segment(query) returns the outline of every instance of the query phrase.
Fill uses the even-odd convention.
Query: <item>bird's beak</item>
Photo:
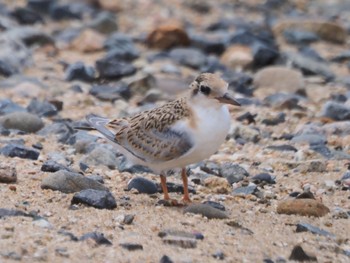
[[[229,104],[237,106],[241,106],[241,104],[236,100],[235,99],[231,94],[227,93],[224,94],[224,95],[220,97],[216,97],[217,100],[221,103]]]

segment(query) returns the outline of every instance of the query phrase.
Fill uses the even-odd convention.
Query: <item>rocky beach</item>
[[[0,262],[182,262],[252,262],[275,263],[310,261],[330,263],[350,261],[350,3],[346,0],[268,0],[264,1],[208,0],[133,0],[127,1],[105,0],[0,0]],[[164,202],[159,177],[146,167],[128,164],[124,157],[106,140],[74,127],[87,127],[85,117],[91,113],[109,118],[122,118],[156,107],[184,95],[192,81],[202,72],[218,73],[225,80],[241,107],[230,106],[231,126],[225,142],[211,158],[187,167],[191,205],[169,206]],[[179,169],[168,178],[168,186],[171,197],[180,200],[184,192]]]

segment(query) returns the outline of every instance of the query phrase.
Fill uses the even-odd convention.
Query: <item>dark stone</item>
[[[31,148],[26,147],[21,145],[11,144],[9,144],[1,148],[0,149],[0,154],[10,157],[17,157],[25,159],[37,160],[40,154],[39,152]]]
[[[283,32],[283,35],[287,42],[291,44],[300,45],[311,44],[309,43],[315,42],[319,40],[318,36],[316,33],[304,30],[290,29],[288,29]]]
[[[27,46],[40,45],[40,46],[47,45],[53,45],[54,43],[54,39],[49,35],[42,30],[32,27],[29,26],[25,27],[20,27],[12,29],[9,33],[13,38],[20,40]]]
[[[173,193],[184,193],[184,189],[183,185],[179,184],[171,183],[172,182],[168,182],[166,183],[168,190],[169,193],[175,192]],[[188,189],[189,193],[191,193],[196,194],[196,190],[189,186]],[[158,192],[163,193],[163,191],[160,184],[159,186],[157,183],[158,191]]]
[[[116,79],[132,75],[136,73],[136,69],[131,63],[117,59],[112,58],[112,60],[106,57],[96,61],[96,68],[99,73],[100,78],[112,79]]]
[[[141,244],[131,243],[122,243],[118,245],[122,246],[121,247],[130,251],[141,250],[143,250],[143,246]]]
[[[26,111],[26,109],[20,106],[9,99],[2,99],[4,100],[0,100],[0,115],[4,115],[9,113],[18,112],[22,112]]]
[[[246,195],[255,194],[257,191],[257,186],[255,185],[249,185],[251,186],[239,187],[233,190],[233,195]]]
[[[93,85],[89,92],[92,95],[102,100],[111,101],[117,100],[123,98],[121,99],[129,100],[131,97],[131,91],[129,87],[123,82],[116,82],[118,83],[99,85]]]
[[[132,224],[133,221],[135,217],[135,215],[129,214],[127,215],[125,215],[123,220],[122,223],[125,224],[129,225]]]
[[[64,4],[54,3],[50,8],[50,16],[55,20],[74,19],[78,19],[78,20],[82,19],[82,17],[84,10],[85,5],[81,3],[76,3]]]
[[[298,245],[294,247],[289,258],[289,260],[302,261],[317,261],[317,258],[314,256],[309,255],[305,252],[301,246]]]
[[[89,239],[91,239],[95,241],[97,245],[108,245],[109,247],[113,243],[106,238],[105,238],[103,233],[95,232],[90,232],[83,235],[79,238],[79,241],[83,241]]]
[[[274,126],[285,122],[285,118],[286,114],[283,112],[279,113],[276,117],[270,119],[266,119],[262,120],[262,123],[268,126]]]
[[[237,164],[227,163],[223,163],[220,170],[220,175],[225,178],[226,178],[230,185],[231,184],[238,182],[242,180],[246,177],[249,176],[249,173],[242,167]]]
[[[322,116],[327,117],[334,120],[339,121],[341,121],[350,120],[350,107],[348,107],[342,104],[330,101],[327,101],[323,107],[322,114]]]
[[[213,258],[220,260],[224,260],[225,259],[225,255],[222,251],[219,251],[215,252],[213,255],[212,253]]]
[[[58,234],[65,235],[63,236],[67,236],[69,237],[71,241],[79,241],[79,240],[73,233],[66,231],[62,229],[58,231]]]
[[[75,62],[77,63],[70,64],[67,68],[65,72],[65,79],[68,81],[78,80],[86,82],[91,82],[95,80],[95,71],[93,67],[89,66],[85,66],[84,63],[80,62]]]
[[[217,202],[211,201],[206,201],[202,203],[208,205],[209,205],[213,207],[214,208],[218,209],[222,211],[225,211],[226,210],[224,205],[221,204]]]
[[[72,172],[74,172],[73,170],[61,164],[56,162],[57,161],[50,160],[46,160],[41,167],[41,171],[48,172],[56,172],[60,170],[64,170]]]
[[[324,135],[313,133],[315,134],[307,133],[303,133],[294,136],[291,141],[293,143],[308,143],[311,145],[325,145],[327,142],[327,140],[325,136]]]
[[[322,62],[322,63],[326,62],[325,59],[323,59],[317,51],[308,46],[303,46],[299,48],[299,50],[300,54],[304,56],[314,60],[317,61]]]
[[[44,21],[41,15],[37,13],[37,12],[25,7],[17,7],[11,12],[11,16],[13,16],[18,22],[18,23],[23,25],[28,24],[32,24],[39,23],[37,22],[43,23]]]
[[[266,148],[271,150],[280,151],[290,151],[297,152],[298,150],[293,146],[286,144],[282,144],[284,145],[275,145],[267,146]]]
[[[45,14],[49,13],[49,11],[51,7],[51,5],[55,3],[57,1],[55,0],[27,0],[27,7],[31,9],[40,13],[45,13]]]
[[[229,85],[229,90],[240,93],[247,96],[252,96],[253,94],[253,87],[252,82],[253,84],[253,78],[249,75],[245,73],[241,72],[237,72],[225,71],[222,77]]]
[[[117,207],[116,201],[114,197],[109,191],[104,191],[91,189],[87,189],[79,192],[74,195],[72,200],[71,203],[73,204],[77,204],[81,203],[90,206],[100,209],[113,209]]]
[[[32,144],[32,147],[36,149],[41,150],[43,149],[43,145],[39,142],[38,142],[34,144]]]
[[[205,53],[208,54],[213,54],[220,55],[225,51],[226,47],[226,41],[224,37],[215,37],[209,38],[204,35],[192,34],[190,34],[190,36],[191,46],[192,46],[199,49]]]
[[[159,262],[160,263],[173,263],[173,262],[170,258],[169,256],[165,255],[163,255]]]
[[[299,101],[303,99],[301,96],[295,94],[283,93],[275,93],[264,98],[264,104],[274,107],[277,107],[283,109],[303,109],[298,105]]]
[[[33,99],[32,99],[30,103],[27,107],[27,111],[31,113],[35,114],[42,117],[51,117],[57,115],[58,111],[56,107],[52,104],[47,101],[40,101],[35,98]]]
[[[324,157],[328,159],[330,159],[334,157],[334,153],[332,153],[332,152],[326,145],[322,144],[312,144],[314,145],[310,145],[310,149],[320,154]]]
[[[296,224],[296,232],[306,232],[308,231],[314,234],[315,234],[328,237],[335,238],[335,235],[329,232],[312,225],[304,222],[303,222]]]
[[[337,55],[331,59],[332,62],[343,63],[347,61],[350,61],[350,50],[346,50],[348,51],[344,51]]]
[[[98,12],[97,16],[90,22],[88,26],[93,29],[103,34],[109,34],[113,32],[118,30],[118,25],[116,21],[116,17],[115,14],[107,11],[102,11],[104,12]]]
[[[254,183],[259,184],[259,183],[264,182],[270,184],[275,184],[276,182],[275,183],[275,178],[270,175],[271,174],[265,173],[260,173],[251,178]]]
[[[5,62],[6,61],[0,60],[0,76],[8,77],[19,72],[19,70],[17,68],[10,64]]]
[[[279,53],[278,50],[271,47],[263,44],[258,43],[253,45],[252,49],[253,57],[253,67],[255,68],[259,68],[273,64],[278,57],[279,57]]]
[[[249,112],[247,112],[237,117],[236,120],[240,121],[241,122],[245,121],[246,120],[248,124],[254,123],[252,124],[255,124],[256,123],[255,118],[258,115],[256,114],[252,114]]]
[[[65,193],[73,193],[88,189],[93,189],[103,191],[109,190],[103,185],[94,180],[88,178],[80,174],[64,170],[60,170],[50,174],[42,180],[41,187],[43,189],[50,189],[55,191],[59,191]]]
[[[154,194],[158,192],[158,191],[157,187],[155,183],[149,180],[142,177],[135,177],[129,181],[127,189],[130,191],[131,189],[135,189],[138,190],[139,193]]]
[[[72,85],[70,88],[70,90],[71,90],[77,93],[83,93],[83,91],[80,85],[74,84],[76,85]]]
[[[87,175],[86,178],[88,178],[98,182],[102,184],[104,184],[104,180],[102,176],[98,175]]]
[[[207,62],[207,58],[205,54],[200,51],[200,50],[192,48],[175,48],[171,50],[169,54],[171,59],[182,65],[187,66],[191,68],[198,69],[205,66]]]
[[[57,141],[61,143],[67,143],[71,142],[73,145],[76,141],[76,137],[73,137],[73,134],[76,135],[74,130],[68,122],[57,122],[52,124],[45,127],[38,132],[39,135],[46,136],[50,134],[54,134],[57,138]]]
[[[31,217],[31,215],[19,210],[9,209],[4,208],[0,208],[0,218],[8,217],[13,216],[20,216]]]
[[[293,192],[296,193],[296,199],[315,199],[315,198],[312,192],[308,191],[305,191],[301,193],[297,192]],[[292,196],[291,194],[293,193],[289,194]]]
[[[227,219],[228,217],[228,215],[222,211],[213,207],[213,206],[206,204],[190,204],[189,206],[184,209],[184,213],[190,213],[199,214],[208,218],[209,219]]]

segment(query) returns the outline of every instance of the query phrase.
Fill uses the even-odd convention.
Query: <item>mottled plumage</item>
[[[173,101],[151,110],[142,112],[132,117],[110,120],[93,115],[86,116],[88,123],[110,140],[116,144],[118,148],[132,163],[146,165],[154,171],[161,174],[161,180],[165,199],[169,199],[166,187],[164,174],[167,170],[179,167],[183,168],[182,176],[185,190],[184,200],[189,201],[187,186],[187,177],[184,171],[186,165],[200,161],[208,157],[216,151],[225,138],[230,125],[230,116],[225,103],[239,105],[227,91],[227,83],[215,74],[203,73],[192,82],[188,96]]]

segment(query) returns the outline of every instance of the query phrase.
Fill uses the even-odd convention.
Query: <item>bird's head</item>
[[[192,99],[205,103],[207,102],[215,104],[229,104],[237,106],[240,106],[240,103],[236,101],[234,97],[228,92],[228,83],[226,82],[216,74],[208,73],[202,73],[192,82],[190,86],[192,94]]]

